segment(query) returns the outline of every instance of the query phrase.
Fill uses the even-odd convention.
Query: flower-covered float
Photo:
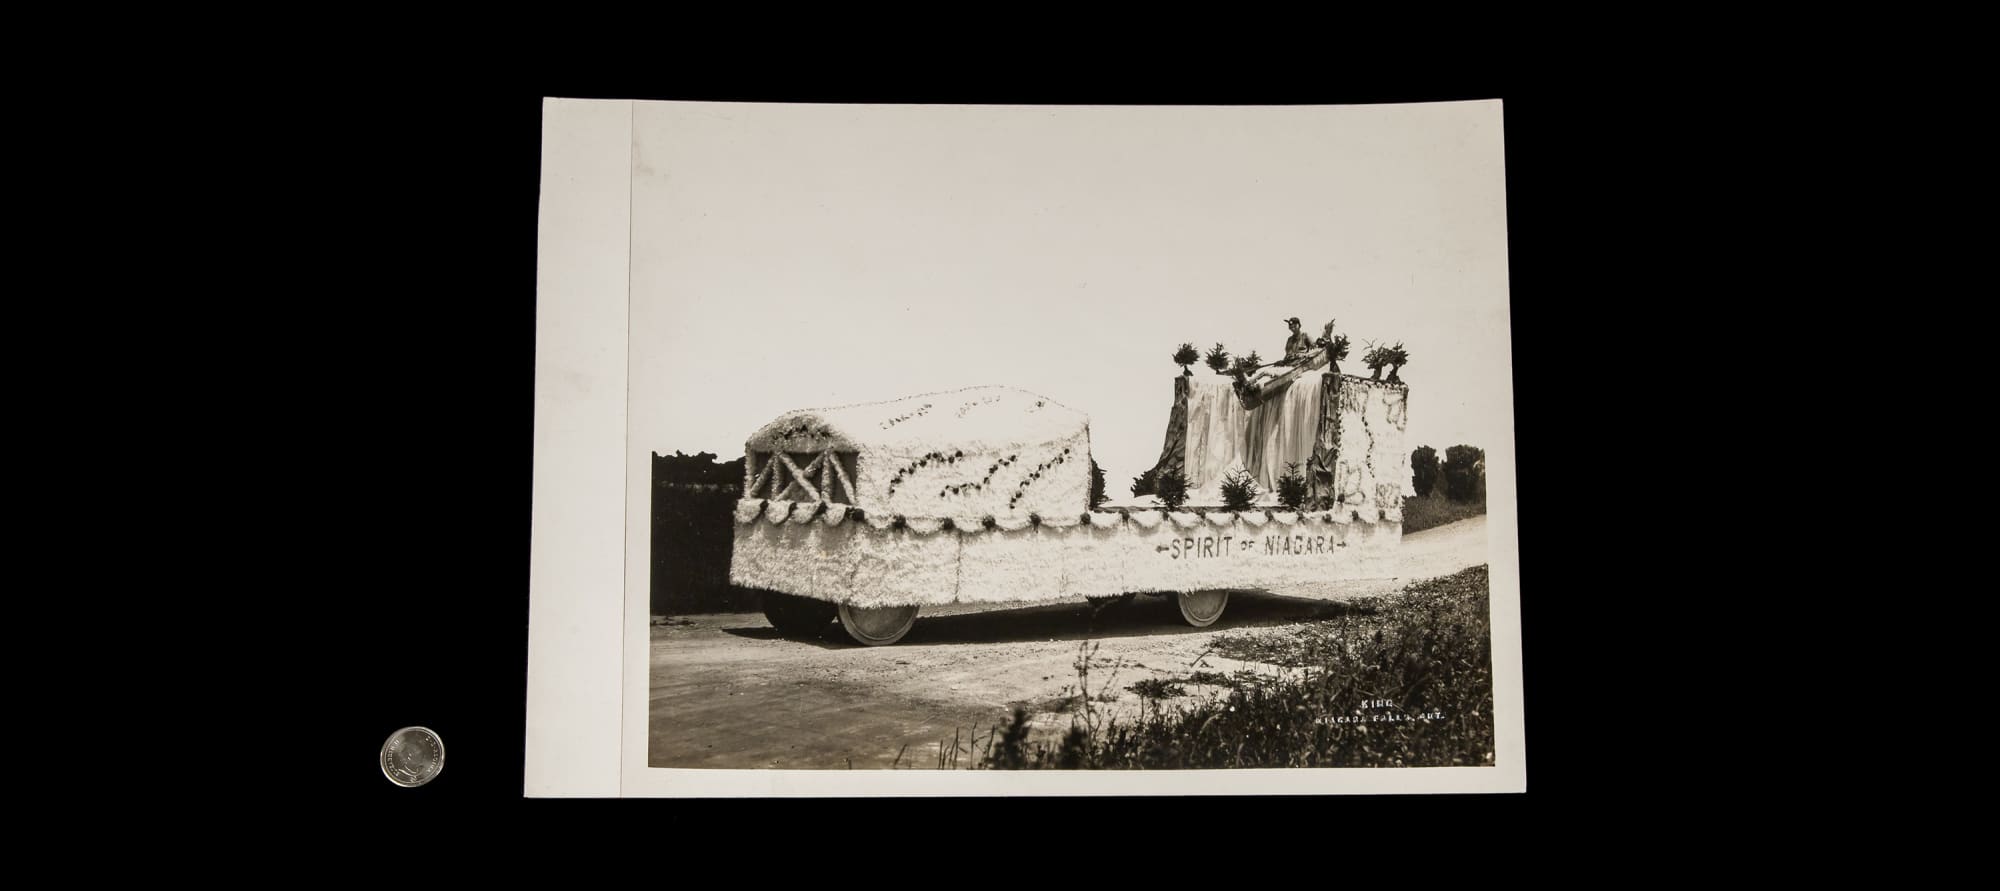
[[[1164,462],[1201,473],[1222,465],[1259,472],[1301,450],[1313,460],[1315,496],[1299,511],[1261,502],[1241,511],[1205,505],[1202,486],[1189,486],[1197,499],[1179,509],[1091,509],[1090,431],[1087,416],[1043,396],[1007,387],[983,387],[876,403],[785,412],[746,441],[745,494],[736,504],[730,582],[763,592],[765,616],[784,634],[816,634],[837,617],[846,634],[863,645],[893,644],[908,632],[922,606],[967,603],[1017,603],[1156,594],[1176,596],[1183,619],[1200,628],[1216,622],[1228,602],[1228,589],[1394,575],[1389,559],[1401,539],[1401,499],[1409,472],[1402,446],[1407,388],[1328,372],[1302,377],[1311,384],[1245,408],[1226,385],[1178,379]]]

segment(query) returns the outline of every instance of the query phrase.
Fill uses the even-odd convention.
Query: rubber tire
[[[1225,610],[1229,599],[1229,591],[1180,592],[1175,596],[1180,614],[1185,622],[1193,627],[1204,628],[1213,625],[1221,616]]]
[[[781,636],[789,638],[818,639],[835,617],[838,608],[833,603],[774,592],[763,592],[762,597],[763,614]]]
[[[865,646],[887,646],[901,640],[913,626],[919,610],[918,606],[896,607],[859,608],[842,603],[837,609],[841,625],[851,639]]]

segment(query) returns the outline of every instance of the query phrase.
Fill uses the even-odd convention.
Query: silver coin
[[[390,781],[400,786],[413,787],[424,785],[434,779],[441,770],[445,753],[440,737],[428,728],[414,726],[400,729],[390,736],[381,750],[380,761],[382,771]]]

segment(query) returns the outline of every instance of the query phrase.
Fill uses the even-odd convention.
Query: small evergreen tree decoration
[[[1391,383],[1401,383],[1398,375],[1400,368],[1408,362],[1409,358],[1408,353],[1400,341],[1387,350],[1383,358],[1389,369],[1387,381]]]
[[[1411,461],[1414,488],[1417,495],[1421,497],[1428,497],[1434,489],[1440,474],[1438,456],[1434,449],[1428,446],[1422,446],[1413,451]]]
[[[1254,478],[1246,470],[1237,470],[1226,476],[1221,483],[1221,490],[1225,506],[1228,510],[1238,512],[1250,509],[1261,492]]]
[[[1131,489],[1133,496],[1140,497],[1155,494],[1158,484],[1157,467],[1146,471],[1134,479]]]
[[[1297,462],[1288,462],[1286,472],[1277,479],[1279,502],[1290,510],[1299,511],[1308,497],[1307,482]]]
[[[1090,507],[1094,510],[1101,506],[1106,499],[1106,479],[1104,473],[1092,456],[1091,461],[1091,470],[1089,500]]]
[[[1231,371],[1239,376],[1252,374],[1261,363],[1261,359],[1257,352],[1253,350],[1249,354],[1237,357]]]
[[[1184,474],[1178,471],[1169,471],[1158,476],[1156,496],[1167,510],[1177,511],[1187,502],[1187,482]]]
[[[1173,361],[1183,367],[1183,376],[1192,376],[1191,365],[1200,359],[1200,355],[1191,343],[1183,343],[1178,347],[1173,356]]]
[[[1218,343],[1206,353],[1206,364],[1217,374],[1227,374],[1231,367],[1229,354],[1222,343]]]

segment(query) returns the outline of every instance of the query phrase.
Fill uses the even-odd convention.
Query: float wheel
[[[1214,624],[1220,618],[1228,602],[1229,591],[1212,591],[1182,592],[1178,593],[1177,598],[1180,614],[1189,625],[1196,627],[1207,627]]]
[[[882,607],[856,607],[841,603],[837,608],[841,625],[851,639],[865,646],[883,646],[893,644],[903,638],[913,626],[918,612],[918,606]]]

